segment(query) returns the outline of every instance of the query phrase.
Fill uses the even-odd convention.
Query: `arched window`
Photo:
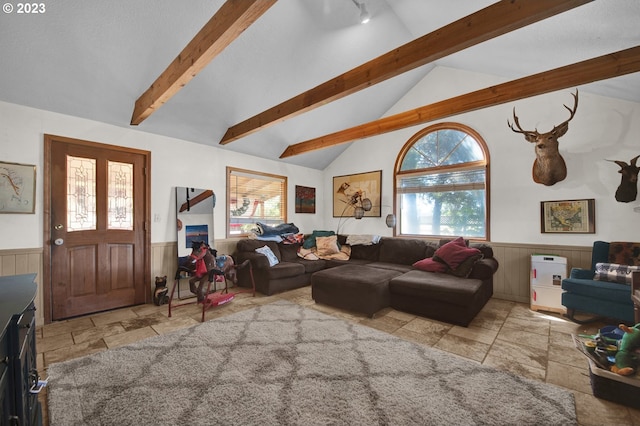
[[[460,236],[489,241],[489,153],[485,143],[477,132],[463,125],[456,123],[441,123],[421,130],[406,143],[398,157],[395,169],[395,184],[396,210],[398,218],[397,233],[401,235],[422,236]]]

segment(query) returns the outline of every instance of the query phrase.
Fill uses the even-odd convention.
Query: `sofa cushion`
[[[279,250],[281,254],[281,261],[296,261],[298,258],[298,251],[302,244],[300,243],[295,243],[293,244],[279,244]]]
[[[390,279],[401,274],[395,271],[371,268],[367,266],[353,265],[349,264],[315,273],[311,276],[312,296],[315,302],[363,313],[370,316],[381,309],[389,306],[389,290],[388,283]]]
[[[268,275],[269,279],[281,279],[285,278],[294,277],[305,274],[305,267],[298,262],[282,262],[266,270]]]
[[[381,239],[379,256],[377,260],[381,262],[411,265],[417,261],[432,256],[435,249],[428,241],[417,239],[408,239],[400,238],[386,237]]]
[[[294,261],[304,266],[306,273],[312,273],[326,269],[327,266],[326,262],[328,261],[322,259],[314,260],[306,260],[300,258]]]
[[[419,261],[415,262],[412,266],[417,269],[429,272],[435,272],[444,273],[447,267],[444,263],[437,261],[430,257],[431,258],[426,258]]]
[[[255,249],[256,252],[262,254],[266,256],[269,262],[269,266],[273,267],[279,263],[279,260],[273,252],[269,247],[265,245],[266,246],[260,247]]]
[[[596,300],[606,300],[629,305],[631,304],[630,289],[628,285],[603,281],[598,281],[591,279],[568,278],[563,280],[561,286],[564,291],[587,297]]]
[[[379,262],[371,262],[366,264],[367,268],[368,267],[379,269],[395,271],[403,273],[413,270],[413,267],[410,265],[399,264],[395,263]]]
[[[632,277],[632,272],[636,271],[640,271],[640,266],[635,266],[623,265],[612,263],[597,263],[594,278],[594,280],[613,282],[631,285]]]
[[[361,259],[355,259],[354,260],[352,256],[349,260],[331,259],[324,259],[325,263],[327,269],[345,265],[366,265],[371,263],[370,261]]]
[[[473,303],[477,296],[477,293],[481,291],[482,281],[475,279],[463,279],[447,274],[441,274],[417,270],[413,270],[390,280],[389,285],[390,292],[416,298],[428,299],[432,301],[442,301],[451,304],[465,306]]]
[[[371,245],[357,245],[351,246],[351,259],[355,259],[360,260],[372,262],[378,260],[380,249],[380,244],[375,244]]]
[[[282,261],[281,254],[279,248],[279,244],[275,242],[271,241],[263,241],[255,239],[248,239],[243,239],[238,242],[236,247],[238,251],[250,252],[254,252],[256,248],[259,248],[264,246],[268,246],[274,254],[275,254],[279,261]]]

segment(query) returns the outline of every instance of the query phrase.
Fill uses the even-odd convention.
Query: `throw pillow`
[[[453,275],[460,277],[464,277],[464,278],[468,277],[477,261],[484,257],[481,253],[476,255],[472,255],[460,263],[455,269],[450,269],[446,271]]]
[[[278,264],[279,262],[278,258],[276,256],[273,252],[269,247],[265,245],[265,246],[255,249],[256,252],[262,254],[266,256],[269,262],[270,267],[271,267]]]
[[[632,271],[640,271],[640,266],[634,266],[611,263],[596,263],[594,280],[598,280],[618,283],[631,285],[632,279]]]
[[[316,237],[316,242],[317,252],[318,256],[326,256],[341,252],[338,246],[337,242],[337,238],[336,234],[331,236],[323,237]]]
[[[463,241],[466,246],[469,246],[469,240],[465,240],[461,237],[459,237],[452,239],[450,238],[440,239],[438,245],[438,246],[442,246],[450,242],[455,241],[459,243],[461,242],[459,241]]]
[[[429,257],[416,262],[412,266],[417,269],[429,272],[438,272],[445,273],[447,268],[446,265],[433,259],[433,258]]]
[[[479,249],[467,247],[463,238],[459,237],[454,240],[449,242],[438,248],[433,256],[434,260],[440,261],[446,264],[451,270],[455,270],[459,265],[469,257],[482,255]]]

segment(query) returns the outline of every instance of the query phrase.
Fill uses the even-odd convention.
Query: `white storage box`
[[[531,279],[530,283],[531,301],[530,306],[532,310],[540,310],[561,313],[566,313],[566,309],[561,303],[561,298],[562,292],[561,285],[562,279],[567,278],[567,259],[563,257],[552,255],[531,255]]]

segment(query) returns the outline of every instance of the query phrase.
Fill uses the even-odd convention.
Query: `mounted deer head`
[[[640,154],[630,160],[630,165],[623,161],[613,160],[606,160],[609,161],[614,162],[620,166],[620,170],[617,172],[622,173],[621,182],[615,193],[615,199],[619,202],[627,203],[636,200],[637,194],[637,187],[638,175],[640,168],[636,166],[636,162],[640,156]]]
[[[576,93],[571,95],[574,97],[574,107],[572,109],[564,105],[570,113],[570,117],[562,123],[554,127],[550,132],[541,134],[537,130],[531,131],[523,130],[520,124],[514,108],[513,113],[514,123],[507,122],[512,131],[523,134],[526,140],[535,144],[536,159],[533,165],[532,173],[534,182],[550,186],[565,179],[567,174],[566,164],[558,149],[559,144],[558,139],[568,131],[568,123],[574,117],[578,104],[578,89]]]

